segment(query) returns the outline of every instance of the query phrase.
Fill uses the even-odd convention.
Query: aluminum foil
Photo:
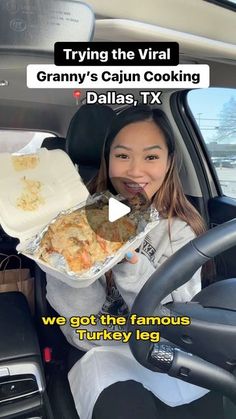
[[[140,201],[132,206],[132,211],[127,216],[135,221],[137,224],[136,236],[132,237],[117,251],[113,254],[109,255],[103,262],[97,262],[89,269],[80,274],[70,270],[64,257],[58,253],[51,254],[50,260],[50,266],[55,272],[60,272],[71,279],[77,281],[79,280],[84,281],[88,280],[91,284],[91,280],[95,280],[114,266],[124,258],[126,252],[132,249],[137,249],[142,243],[145,237],[159,222],[159,212],[152,206],[145,207]],[[97,193],[91,196],[85,201],[67,210],[63,210],[42,229],[37,235],[26,242],[18,246],[18,252],[22,253],[31,258],[39,262],[41,268],[49,266],[46,262],[39,258],[39,248],[42,238],[49,228],[60,216],[72,213],[72,212],[86,207],[93,204],[99,207],[107,205],[111,197],[121,202],[130,206],[130,202],[126,200],[120,195],[113,196],[110,192]],[[62,279],[61,274],[59,279]],[[47,269],[44,271],[48,273]]]

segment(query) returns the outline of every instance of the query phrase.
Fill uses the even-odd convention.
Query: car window
[[[43,141],[47,136],[53,137],[54,135],[50,133],[44,132],[25,131],[21,130],[0,130],[0,153],[6,152],[15,153],[13,152],[34,153],[40,148]]]
[[[197,123],[209,152],[212,162],[215,167],[218,178],[224,195],[231,197],[236,198],[236,89],[212,88],[207,89],[201,89],[188,92],[187,100],[191,110]]]

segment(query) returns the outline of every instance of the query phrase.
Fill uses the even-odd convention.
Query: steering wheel
[[[188,281],[202,264],[222,252],[236,245],[236,218],[208,231],[187,244],[173,255],[154,272],[135,299],[129,319],[134,315],[145,317],[154,316],[160,318],[166,317],[187,316],[191,317],[191,324],[187,326],[138,326],[129,320],[129,329],[132,333],[129,343],[132,353],[139,363],[151,370],[165,373],[191,383],[213,390],[219,391],[236,403],[236,380],[235,376],[236,366],[236,278],[217,282],[204,289],[189,303],[170,303],[162,306],[161,301],[173,291]],[[153,343],[148,340],[136,340],[135,332],[137,328],[150,332],[155,330],[160,332],[160,336],[168,341]]]

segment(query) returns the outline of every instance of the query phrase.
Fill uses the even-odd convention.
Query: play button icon
[[[149,216],[149,212],[150,202],[143,188],[138,184],[126,178],[121,178],[115,177],[110,179],[109,189],[103,189],[105,184],[101,181],[101,185],[97,185],[97,190],[102,192],[98,192],[94,196],[89,196],[85,208],[85,212],[86,220],[90,227],[96,235],[96,240],[100,240],[101,246],[107,247],[103,240],[111,242],[126,242],[128,238],[136,235],[136,230],[140,220],[146,220]],[[113,183],[117,188],[112,187]],[[91,197],[93,202],[91,204]]]
[[[113,222],[119,219],[127,214],[131,211],[131,208],[128,206],[117,200],[113,198],[109,198],[108,216],[109,222]]]

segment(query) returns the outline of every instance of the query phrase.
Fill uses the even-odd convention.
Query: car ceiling
[[[108,0],[87,0],[86,2],[95,12],[97,16],[115,19],[126,19],[150,24],[161,27],[183,32],[187,34],[197,35],[202,37],[228,43],[236,44],[236,33],[235,29],[236,17],[234,12],[220,7],[202,0],[146,0],[142,2],[138,1],[138,8],[136,0],[128,0],[124,2],[120,2],[120,0],[106,1]]]
[[[94,10],[96,19],[95,26],[94,41],[178,41],[180,46],[180,63],[209,63],[211,67],[211,86],[235,87],[236,41],[236,13],[219,7],[201,0],[146,0],[142,3],[131,0],[123,2],[103,0],[87,0],[86,3]],[[8,80],[9,86],[0,87],[0,127],[11,127],[14,120],[14,127],[25,127],[52,131],[64,136],[71,117],[75,111],[76,107],[72,89],[27,89],[26,84],[26,65],[30,63],[53,63],[53,45],[51,55],[40,55],[33,51],[27,53],[22,50],[7,51],[0,47],[0,80]],[[16,110],[18,110],[18,119],[14,118]],[[76,32],[71,40],[76,41]],[[83,88],[82,98],[86,95]],[[38,120],[39,111],[42,117]],[[30,110],[28,117],[26,110]],[[61,35],[63,41],[63,31]]]

